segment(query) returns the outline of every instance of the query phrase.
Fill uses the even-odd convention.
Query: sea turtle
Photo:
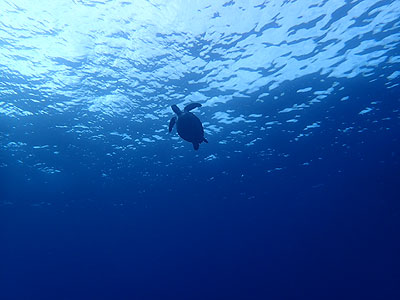
[[[171,132],[176,122],[177,125],[177,131],[180,137],[185,140],[192,143],[195,151],[199,149],[199,144],[203,142],[208,143],[207,139],[204,138],[204,130],[201,121],[192,113],[190,111],[198,107],[203,106],[199,103],[191,103],[186,106],[182,112],[177,105],[170,106],[177,116],[173,117],[170,121],[169,126],[169,132]]]

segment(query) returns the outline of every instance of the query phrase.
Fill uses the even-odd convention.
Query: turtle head
[[[177,105],[172,105],[171,107],[172,109],[178,116],[182,114],[182,112]]]

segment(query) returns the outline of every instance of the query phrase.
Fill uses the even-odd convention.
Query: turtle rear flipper
[[[185,105],[184,111],[187,112],[188,112],[198,107],[199,107],[203,106],[199,103],[192,103],[188,104],[186,107]]]
[[[169,132],[171,132],[176,122],[177,117],[173,117],[170,121],[169,126]]]
[[[198,150],[199,148],[199,144],[197,143],[193,143],[194,150]]]

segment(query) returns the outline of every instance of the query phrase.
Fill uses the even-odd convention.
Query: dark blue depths
[[[361,297],[365,299],[396,299],[399,267],[398,254],[398,192],[393,189],[386,170],[380,166],[374,166],[373,170],[378,171],[380,182],[346,169],[342,174],[356,178],[352,183],[339,176],[334,177],[322,188],[304,188],[296,180],[278,176],[271,183],[274,187],[266,194],[261,191],[255,191],[256,198],[249,202],[238,197],[241,188],[232,188],[229,182],[218,188],[227,188],[229,192],[220,190],[215,186],[202,187],[210,191],[201,191],[193,196],[184,189],[168,198],[162,191],[152,192],[146,207],[131,206],[115,207],[106,204],[112,194],[94,196],[97,203],[85,206],[73,205],[61,211],[54,208],[22,208],[18,206],[2,210],[2,280],[5,299],[116,299],[200,298],[222,299],[227,297],[237,299],[248,298],[261,299],[268,296],[277,299],[319,298],[332,299],[341,296],[346,299]],[[116,197],[132,198],[130,191],[126,189]],[[248,186],[254,191],[263,182],[254,182]],[[292,183],[291,192],[284,183]],[[57,201],[69,201],[69,196]],[[356,163],[350,167],[360,167]]]

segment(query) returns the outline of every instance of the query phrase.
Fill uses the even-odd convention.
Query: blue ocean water
[[[207,0],[109,0],[54,0],[48,1],[0,0],[0,299],[400,299],[400,2],[396,0],[269,0]],[[203,143],[197,152],[174,131],[168,134],[168,122],[174,115],[170,106],[177,103],[181,108],[192,102],[202,103],[192,112],[202,120],[208,144]]]

